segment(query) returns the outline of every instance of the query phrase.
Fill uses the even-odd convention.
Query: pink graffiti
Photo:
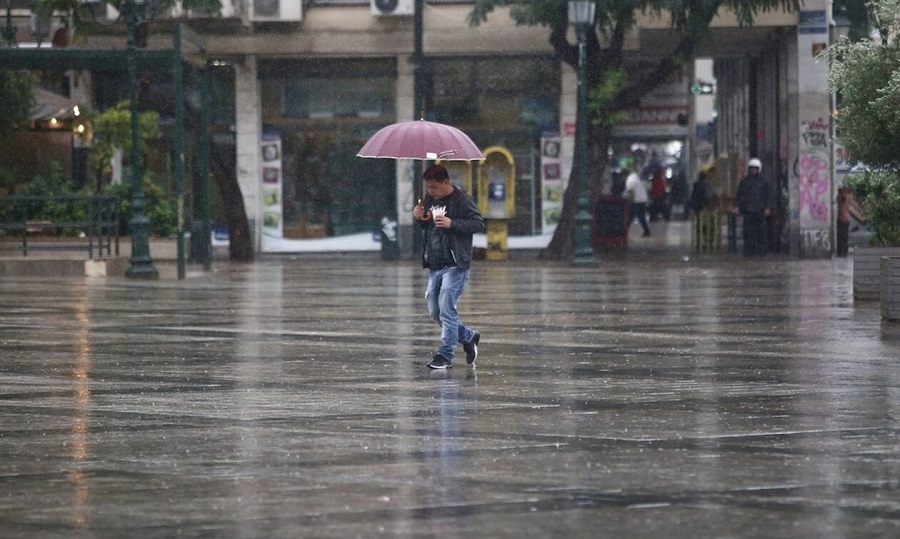
[[[813,219],[817,221],[826,221],[828,217],[829,211],[828,205],[820,201],[813,204],[810,208],[810,214]]]
[[[829,216],[829,203],[827,195],[829,184],[829,178],[827,172],[827,164],[817,156],[811,155],[801,157],[798,168],[799,188],[799,207],[801,214],[806,211],[814,221],[826,221]]]
[[[802,122],[802,126],[805,131],[818,131],[827,132],[829,128],[829,125],[827,121],[821,118],[814,120],[807,120]]]

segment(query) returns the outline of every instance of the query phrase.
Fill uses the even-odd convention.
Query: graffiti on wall
[[[821,253],[827,254],[831,252],[831,245],[830,230],[826,229],[809,229],[801,231],[801,253],[805,254],[814,255]]]
[[[829,127],[828,120],[818,119],[801,122],[801,129],[800,152],[796,168],[796,172],[799,182],[799,209],[802,221],[806,216],[813,222],[825,224],[830,222],[830,168],[828,156],[828,137]]]
[[[830,253],[832,244],[831,237],[831,202],[830,197],[831,175],[829,152],[829,136],[830,128],[829,119],[818,118],[801,122],[799,153],[794,169],[799,189],[798,211],[800,220],[801,254],[814,256]]]

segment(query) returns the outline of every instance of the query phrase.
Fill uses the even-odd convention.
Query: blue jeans
[[[463,292],[469,276],[469,270],[464,270],[454,267],[437,270],[430,270],[426,295],[429,314],[436,323],[441,326],[441,343],[436,352],[452,361],[457,343],[462,342],[470,342],[474,337],[475,331],[468,328],[460,321],[457,309],[457,303]]]

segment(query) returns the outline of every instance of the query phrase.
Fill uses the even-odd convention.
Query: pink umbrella
[[[457,161],[484,160],[484,155],[466,134],[457,128],[439,123],[420,120],[395,123],[381,129],[373,135],[358,152],[357,157],[372,158]]]

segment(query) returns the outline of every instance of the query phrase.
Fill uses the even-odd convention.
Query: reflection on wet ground
[[[897,537],[900,531],[900,327],[880,322],[878,305],[852,302],[851,260],[742,259],[732,256],[645,255],[603,254],[596,269],[520,262],[478,263],[459,309],[483,336],[477,368],[460,363],[441,373],[424,368],[438,337],[422,302],[426,274],[412,263],[384,263],[370,257],[267,258],[251,265],[217,264],[214,273],[191,272],[185,281],[134,282],[117,279],[6,279],[0,286],[0,535],[11,537],[652,537]]]

